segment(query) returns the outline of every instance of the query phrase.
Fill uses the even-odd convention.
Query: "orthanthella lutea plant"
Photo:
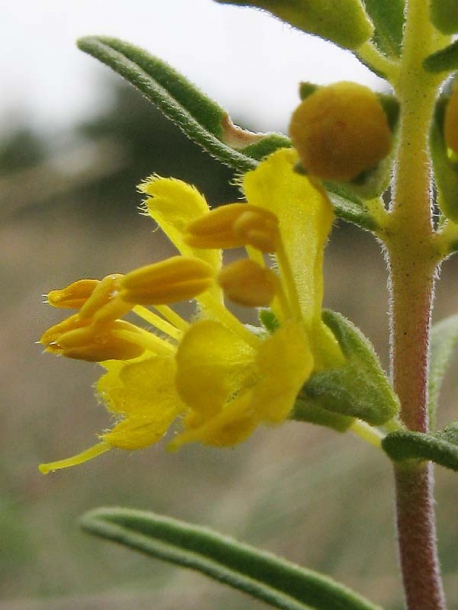
[[[259,7],[307,34],[314,34],[350,52],[387,83],[387,93],[377,93],[360,84],[345,81],[322,86],[304,81],[287,136],[276,133],[254,134],[235,126],[226,112],[164,62],[127,42],[105,37],[81,38],[79,47],[110,67],[136,87],[210,154],[237,170],[242,200],[216,208],[195,187],[176,179],[151,175],[140,185],[145,215],[151,217],[178,250],[175,256],[120,274],[110,272],[102,279],[82,279],[46,295],[52,307],[72,310],[71,315],[44,332],[41,341],[48,353],[100,363],[103,371],[96,387],[97,397],[113,416],[114,423],[77,456],[56,456],[56,461],[39,466],[43,474],[77,465],[114,450],[132,451],[154,444],[167,435],[168,449],[184,451],[188,443],[222,448],[238,446],[261,426],[278,426],[290,420],[353,433],[356,442],[366,441],[392,462],[396,500],[396,526],[406,610],[444,610],[446,606],[437,553],[433,487],[433,465],[458,470],[458,421],[438,431],[435,426],[440,385],[458,340],[458,314],[431,326],[433,294],[441,263],[458,249],[458,87],[454,82],[458,66],[458,43],[452,41],[458,29],[458,0],[422,0],[223,0],[219,3]],[[118,508],[93,510],[82,518],[83,527],[95,534],[168,561],[198,570],[281,609],[374,610],[379,607],[328,577],[207,530],[150,513]],[[369,340],[342,314],[323,309],[323,255],[335,219],[344,219],[373,234],[382,246],[388,265],[391,366],[386,374]],[[231,302],[256,311],[259,325],[248,325],[236,317]],[[194,313],[189,320],[176,313],[174,303],[193,301]],[[241,255],[227,264],[223,251],[237,248]]]

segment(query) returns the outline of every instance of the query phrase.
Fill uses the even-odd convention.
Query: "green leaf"
[[[138,89],[170,119],[180,127],[186,135],[199,144],[212,155],[228,165],[242,172],[255,168],[259,159],[279,148],[290,146],[289,139],[279,134],[252,134],[233,125],[226,111],[205,95],[185,78],[166,63],[135,46],[114,38],[104,37],[85,37],[78,41],[79,48],[106,64]]]
[[[431,357],[429,375],[429,414],[431,427],[434,427],[435,417],[438,404],[439,395],[443,379],[451,360],[456,353],[458,346],[458,313],[434,325],[431,335]]]
[[[431,21],[436,28],[441,32],[445,34],[452,34],[458,31],[458,0],[429,0]]]
[[[375,27],[375,32],[373,36],[374,41],[381,51],[389,56],[396,57],[400,57],[403,36],[404,14],[404,0],[364,0],[366,11],[372,20]]]
[[[444,136],[444,127],[445,111],[449,98],[445,91],[436,103],[435,109],[431,126],[430,141],[431,156],[433,161],[435,181],[438,192],[437,201],[441,211],[446,217],[458,223],[458,163],[449,157]]]
[[[382,442],[382,447],[392,460],[399,462],[415,459],[420,460],[429,460],[454,471],[458,471],[458,423],[454,423],[447,427],[442,431],[432,434],[427,434],[418,432],[404,431],[393,432],[385,437]]]
[[[435,73],[446,72],[451,72],[458,69],[458,40],[448,46],[428,56],[423,62],[423,66],[427,71]]]
[[[319,36],[336,44],[346,49],[356,49],[371,37],[373,30],[373,26],[367,15],[362,0],[215,0],[222,4],[230,4],[260,8],[271,13],[285,22],[305,32]]]
[[[381,610],[345,587],[320,574],[305,569],[273,555],[256,549],[202,527],[192,525],[152,513],[119,508],[102,508],[90,512],[83,516],[81,523],[85,530],[106,539],[117,542],[150,556],[198,571],[218,581],[231,586],[266,602],[272,606],[286,610],[304,610],[312,608],[319,610]]]
[[[394,393],[369,340],[349,321],[340,314],[327,310],[323,310],[323,321],[331,329],[339,343],[346,360],[344,364],[338,368],[323,370],[313,374],[303,388],[298,399],[311,402],[323,408],[346,416],[355,417],[376,426],[382,425],[395,417],[399,411],[399,401]]]

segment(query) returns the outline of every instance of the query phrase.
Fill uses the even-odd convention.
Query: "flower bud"
[[[277,291],[279,281],[276,275],[272,270],[262,267],[257,263],[248,259],[244,259],[232,263],[224,267],[221,271],[218,277],[218,281],[226,296],[235,303],[249,307],[262,307],[270,305]]]
[[[340,82],[319,89],[307,97],[298,107],[293,114],[290,125],[290,134],[292,142],[297,150],[304,169],[310,174],[324,180],[347,182],[354,180],[362,173],[376,167],[378,163],[388,155],[392,146],[392,135],[387,117],[375,93],[365,86],[350,82]]]

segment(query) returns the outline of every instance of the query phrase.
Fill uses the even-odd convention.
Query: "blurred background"
[[[255,131],[286,131],[290,113],[297,103],[297,84],[301,79],[321,83],[350,78],[380,89],[383,85],[349,55],[298,33],[260,12],[218,5],[208,0],[133,0],[116,3],[99,0],[17,0],[13,3],[0,0],[0,275],[1,341],[0,372],[2,388],[0,439],[0,610],[97,610],[136,609],[247,610],[266,607],[205,579],[91,538],[78,529],[78,516],[101,505],[121,505],[159,512],[209,526],[333,576],[391,610],[401,609],[392,518],[393,499],[390,466],[384,457],[355,438],[300,424],[260,430],[247,442],[233,450],[217,451],[191,446],[171,455],[161,445],[133,454],[113,452],[83,466],[47,476],[39,475],[38,463],[72,455],[92,444],[96,433],[109,426],[109,417],[93,396],[92,387],[101,370],[95,365],[45,356],[35,342],[46,328],[61,318],[43,303],[42,294],[82,277],[100,277],[113,272],[123,272],[167,255],[168,243],[136,209],[141,201],[135,186],[153,172],[195,183],[213,205],[236,200],[238,193],[230,184],[233,174],[197,148],[132,89],[75,48],[74,41],[81,35],[104,34],[126,39],[165,59],[228,109],[235,122]],[[386,268],[379,246],[371,236],[337,222],[326,253],[326,305],[348,316],[370,337],[386,367],[388,346]],[[447,471],[439,470],[437,488],[440,549],[450,606],[458,605],[456,478]],[[436,320],[458,310],[457,262],[445,263],[437,293]],[[440,424],[456,419],[457,375],[446,378]]]

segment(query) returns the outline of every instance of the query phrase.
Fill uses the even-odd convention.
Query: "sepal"
[[[444,133],[444,128],[446,108],[448,102],[450,98],[447,93],[443,93],[437,101],[432,122],[430,136],[430,147],[434,168],[435,181],[438,192],[437,202],[442,213],[448,218],[456,222],[458,221],[458,161],[454,161],[447,148]]]
[[[396,462],[402,462],[410,460],[428,460],[452,470],[458,471],[458,422],[455,422],[441,431],[431,434],[408,431],[399,431],[388,434],[382,441],[382,447],[392,460]]]
[[[353,417],[334,412],[315,403],[313,399],[303,398],[297,399],[290,417],[292,420],[305,422],[326,427],[338,432],[346,432],[352,425],[354,421]]]
[[[430,0],[430,13],[431,21],[436,28],[441,32],[445,34],[452,34],[458,31],[458,0]]]
[[[373,26],[360,0],[239,0],[215,0],[219,3],[254,7],[264,9],[282,20],[307,33],[314,34],[332,42],[344,48],[353,50],[359,47],[370,38],[373,32]]]
[[[399,401],[393,391],[370,342],[353,324],[338,313],[324,309],[322,319],[335,335],[345,357],[345,362],[342,366],[319,371],[313,374],[304,386],[298,398],[302,401],[311,403],[329,411],[350,417],[355,417],[375,426],[382,425],[395,418],[399,411]]]
[[[386,55],[394,58],[399,57],[401,53],[404,22],[404,0],[391,0],[388,2],[385,0],[364,0],[365,8],[375,27],[373,39],[377,47]]]

